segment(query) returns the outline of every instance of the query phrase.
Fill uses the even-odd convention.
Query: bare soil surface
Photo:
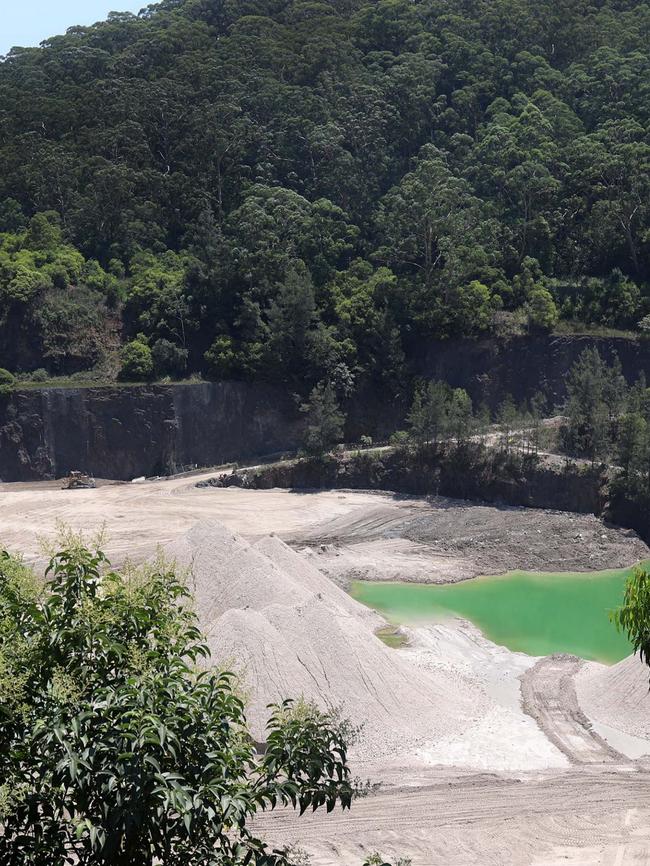
[[[530,661],[522,675],[522,711],[537,723],[538,729],[567,760],[569,767],[524,773],[505,770],[476,774],[457,766],[426,767],[400,764],[399,759],[387,764],[380,777],[384,782],[378,793],[354,803],[350,813],[297,819],[294,813],[284,811],[258,818],[256,827],[279,845],[296,843],[307,848],[315,866],[360,863],[368,851],[381,850],[386,857],[408,856],[416,866],[468,866],[474,864],[501,866],[648,866],[650,862],[650,755],[636,760],[618,751],[597,733],[576,700],[575,678],[584,662],[569,655]],[[530,743],[521,729],[505,720],[499,733],[514,754],[522,754],[532,765]],[[457,742],[466,741],[466,747],[491,751],[493,762],[500,753],[495,743],[476,736],[476,727],[464,720]],[[502,668],[483,661],[487,689],[504,688]],[[467,643],[446,640],[444,656],[455,665],[454,651],[472,652]],[[616,683],[608,703],[618,702],[618,716],[622,720],[629,708]],[[634,659],[637,686],[645,674],[644,666]],[[442,751],[455,748],[452,741]],[[464,688],[460,677],[456,688]]]
[[[359,866],[366,854],[379,849],[385,857],[410,856],[414,866],[637,866],[650,863],[650,767],[646,668],[633,658],[609,669],[564,656],[538,660],[491,644],[468,623],[454,622],[410,630],[408,647],[392,650],[373,634],[383,621],[337,588],[355,577],[448,581],[520,568],[556,571],[622,567],[650,557],[650,551],[634,534],[606,526],[595,517],[350,491],[301,493],[194,487],[202,476],[66,491],[54,483],[0,486],[0,547],[23,552],[35,563],[44,562],[41,539],[52,540],[59,521],[90,534],[105,522],[108,532],[104,548],[117,565],[127,557],[142,561],[161,545],[192,570],[200,618],[217,661],[237,660],[249,694],[251,721],[259,729],[267,701],[301,693],[327,705],[340,705],[366,728],[353,754],[354,771],[382,784],[378,793],[354,803],[351,813],[298,817],[289,811],[259,816],[256,828],[276,844],[297,843],[311,854],[313,866]]]
[[[294,546],[305,545],[319,568],[339,583],[345,584],[351,579],[413,580],[419,582],[452,582],[480,575],[496,574],[515,569],[562,572],[598,570],[627,566],[648,556],[648,547],[632,532],[609,526],[595,516],[518,507],[486,505],[438,497],[425,499],[378,494],[362,511],[355,509],[339,515],[313,529],[283,535]]]
[[[299,841],[309,850],[314,866],[359,864],[367,850],[380,850],[385,857],[410,856],[414,866],[556,866],[646,866],[650,861],[650,810],[648,803],[650,776],[646,771],[618,772],[607,766],[587,770],[563,772],[520,781],[487,775],[447,776],[443,771],[430,772],[418,788],[388,787],[376,795],[355,802],[350,813],[305,816],[299,820],[290,812],[265,815],[256,820],[256,829],[283,845]]]
[[[485,505],[438,497],[428,499],[377,492],[342,491],[295,492],[279,489],[258,491],[233,488],[196,488],[196,482],[214,476],[214,471],[192,476],[133,483],[99,483],[96,490],[61,490],[59,481],[0,485],[0,543],[33,559],[40,555],[40,538],[52,538],[60,521],[90,534],[105,524],[107,528],[106,548],[117,564],[129,555],[136,560],[147,557],[158,544],[168,544],[201,519],[216,519],[248,539],[276,534],[295,548],[306,548],[320,569],[342,585],[356,577],[446,582],[515,569],[558,571],[623,567],[650,556],[650,549],[632,532],[608,526],[594,516],[503,506]]]
[[[606,763],[627,763],[626,758],[614,749],[593,730],[590,723],[578,704],[574,679],[583,664],[582,660],[570,655],[554,655],[541,659],[521,676],[522,703],[524,711],[533,718],[551,742],[575,764]]]

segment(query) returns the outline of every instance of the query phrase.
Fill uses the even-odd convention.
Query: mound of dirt
[[[650,740],[650,693],[648,687],[649,672],[647,666],[641,662],[637,656],[629,656],[617,664],[609,667],[596,663],[587,663],[575,678],[577,696],[581,708],[592,722],[599,723],[623,732],[631,736]]]
[[[263,740],[268,704],[290,697],[312,699],[325,708],[340,707],[342,714],[364,727],[359,760],[372,760],[416,747],[458,729],[458,725],[477,719],[485,708],[477,694],[459,688],[455,671],[419,671],[408,659],[383,644],[373,633],[384,620],[353,600],[278,538],[268,538],[251,545],[217,522],[202,522],[165,550],[179,563],[191,569],[198,613],[216,663],[233,665],[242,676],[248,699],[248,714],[255,736]]]
[[[190,569],[198,616],[204,626],[210,625],[222,614],[232,609],[249,609],[260,610],[274,603],[297,604],[307,601],[311,594],[309,590],[283,572],[261,552],[216,521],[206,521],[195,525],[184,535],[165,549],[180,564]]]
[[[477,637],[475,630],[437,627],[426,637],[413,630],[411,650],[399,651],[389,648],[378,639],[374,631],[386,622],[377,614],[352,599],[305,558],[276,537],[267,537],[250,544],[217,522],[202,522],[166,548],[166,552],[191,570],[197,610],[215,662],[239,672],[247,699],[247,714],[255,737],[263,742],[269,704],[303,696],[325,708],[336,709],[364,730],[352,755],[359,766],[398,760],[419,764],[448,763],[445,751],[434,744],[448,744],[468,735],[477,748],[464,748],[457,758],[464,766],[513,768],[524,764],[536,767],[563,765],[563,758],[520,712],[517,674],[533,660],[515,665],[514,677],[503,677],[511,654]],[[532,755],[522,756],[514,743],[524,734]],[[486,718],[493,720],[486,731],[480,726]],[[492,671],[496,683],[490,684],[486,671]],[[482,733],[478,739],[470,734],[476,729]]]

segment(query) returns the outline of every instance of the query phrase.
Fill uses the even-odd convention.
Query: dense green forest
[[[633,330],[650,327],[650,3],[625,0],[332,0],[165,0],[137,15],[113,13],[105,23],[72,29],[37,48],[14,49],[0,65],[0,366],[41,376],[91,369],[128,379],[201,374],[217,377],[265,377],[290,383],[303,394],[325,380],[343,398],[364,383],[390,391],[400,388],[412,349],[421,338],[510,334],[581,325]]]

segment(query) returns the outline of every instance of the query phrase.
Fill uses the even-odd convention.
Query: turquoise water
[[[354,598],[380,612],[392,623],[413,625],[440,620],[450,616],[458,616],[471,620],[492,642],[532,655],[546,655],[563,652],[611,664],[630,654],[631,646],[625,635],[619,634],[609,619],[609,613],[622,603],[625,581],[633,569],[632,568],[591,573],[534,573],[519,571],[496,577],[485,577],[444,585],[356,581],[351,590]]]

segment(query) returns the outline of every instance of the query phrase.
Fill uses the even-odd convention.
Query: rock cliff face
[[[127,479],[137,476],[169,473],[193,465],[205,466],[296,449],[300,439],[301,418],[288,392],[262,383],[221,382],[185,385],[25,390],[0,399],[0,480],[9,481],[57,478],[76,468],[104,478]],[[496,340],[429,342],[419,347],[413,365],[419,375],[446,380],[453,386],[467,389],[476,405],[484,403],[494,409],[508,392],[519,402],[542,390],[548,394],[550,404],[560,404],[566,393],[564,377],[585,347],[594,346],[610,361],[616,353],[630,383],[644,370],[650,382],[650,341],[580,337],[539,337]],[[356,442],[363,433],[380,440],[404,425],[412,390],[406,386],[403,393],[387,401],[381,392],[366,388],[345,408],[348,413],[346,440]]]
[[[194,465],[213,465],[296,448],[299,440],[300,420],[293,403],[285,393],[266,385],[221,382],[186,385],[83,389],[51,389],[18,391],[9,398],[0,398],[0,480],[19,481],[61,477],[73,469],[89,472],[97,477],[128,479],[141,475],[165,474]]]
[[[585,348],[596,347],[602,356],[610,362],[618,355],[625,375],[630,383],[635,381],[642,370],[650,382],[650,341],[582,336],[533,336],[513,338],[507,341],[487,340],[431,341],[420,347],[417,352],[416,367],[421,376],[447,381],[451,386],[466,388],[476,406],[483,402],[494,410],[506,394],[511,394],[517,403],[530,399],[538,390],[545,393],[551,406],[561,404],[566,395],[565,379],[567,373]]]

